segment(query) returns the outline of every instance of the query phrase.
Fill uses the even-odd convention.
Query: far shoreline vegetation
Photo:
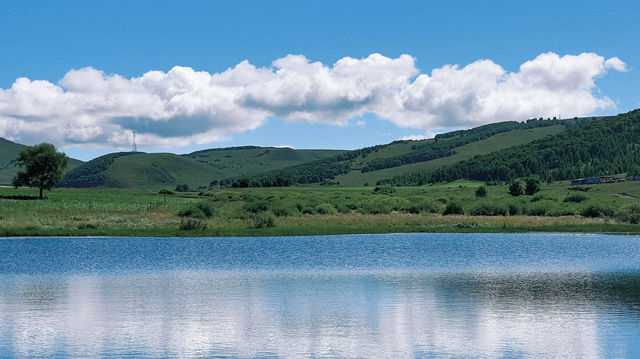
[[[45,200],[37,200],[37,189],[1,187],[0,192],[0,237],[23,236],[159,236],[163,237],[284,236],[381,233],[502,233],[549,232],[640,234],[640,181],[593,185],[571,186],[569,182],[537,183],[536,193],[514,196],[510,194],[512,183],[490,185],[473,181],[456,181],[450,183],[416,187],[377,186],[373,187],[296,186],[275,188],[233,188],[204,191],[180,191],[164,189],[158,192],[105,189],[78,189],[54,188],[46,193]],[[521,181],[521,192],[529,189],[526,182]],[[179,185],[178,190],[188,189]]]

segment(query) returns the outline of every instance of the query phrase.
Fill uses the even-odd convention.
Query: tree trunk
[[[43,185],[40,185],[39,190],[39,198],[42,199],[43,199]]]

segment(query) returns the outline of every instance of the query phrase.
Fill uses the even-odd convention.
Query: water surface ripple
[[[0,238],[0,357],[178,357],[279,358],[565,357],[640,357],[640,237],[555,234],[391,234],[379,235],[244,238]]]

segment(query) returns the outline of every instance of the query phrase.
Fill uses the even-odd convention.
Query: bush
[[[254,214],[267,211],[269,209],[269,205],[266,201],[262,200],[258,200],[260,201],[251,201],[244,204],[243,209],[246,211]]]
[[[607,217],[611,217],[614,215],[614,211],[610,208],[608,208],[598,205],[590,205],[586,207],[579,213],[583,216],[588,217],[596,218],[600,217],[602,218]]]
[[[507,205],[507,213],[510,215],[518,215],[522,214],[522,209],[520,205],[516,203],[512,202]]]
[[[332,205],[328,203],[321,203],[314,208],[314,212],[318,214],[329,215],[333,215],[337,214],[337,212],[336,208]]]
[[[528,195],[532,195],[540,191],[541,189],[541,183],[539,179],[534,177],[531,177],[526,179],[525,189],[525,193]]]
[[[562,201],[564,202],[568,202],[579,203],[588,200],[589,198],[587,195],[579,193],[575,193],[568,196]]]
[[[469,214],[475,216],[504,216],[507,212],[507,208],[501,205],[492,203],[482,203],[473,207],[469,210]]]
[[[519,196],[523,194],[523,190],[521,185],[519,181],[515,181],[513,182],[512,182],[509,188],[509,192],[508,193],[513,196]]]
[[[396,191],[395,188],[389,185],[386,185],[382,186],[376,186],[373,191],[374,194],[384,194],[389,195],[395,192]]]
[[[421,200],[412,202],[408,205],[403,208],[402,210],[408,213],[418,214],[423,212],[432,213],[440,213],[442,206],[440,203],[427,200],[426,198]]]
[[[201,202],[196,205],[180,211],[178,214],[181,217],[187,217],[203,219],[212,218],[214,210],[208,202]]]
[[[174,195],[174,192],[168,189],[161,189],[158,193],[158,194],[165,195]]]
[[[462,206],[458,203],[453,201],[448,203],[447,204],[443,212],[443,215],[460,214],[464,214],[464,210]]]
[[[534,216],[545,216],[549,210],[549,207],[543,203],[538,204],[533,206],[527,207],[526,212],[527,215]]]
[[[633,204],[623,208],[618,214],[618,219],[625,222],[632,224],[640,224],[640,204]]]
[[[262,212],[253,216],[250,227],[255,228],[275,227],[276,223],[275,222],[275,216],[270,212]]]
[[[178,184],[176,187],[175,191],[178,192],[188,192],[190,189],[188,185],[186,184]]]
[[[373,197],[360,204],[359,208],[357,209],[360,213],[367,214],[387,214],[391,212],[392,208],[391,204],[388,200],[388,198],[380,197]]]
[[[483,185],[479,187],[478,187],[475,193],[476,198],[480,198],[488,196],[487,195],[487,188]]]
[[[182,218],[179,228],[181,229],[179,230],[204,230],[208,227],[207,226],[206,222],[202,219],[198,218]]]

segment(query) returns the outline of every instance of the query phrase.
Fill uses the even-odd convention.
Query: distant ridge
[[[251,146],[208,149],[182,155],[166,153],[118,152],[98,157],[67,173],[59,185],[61,187],[88,188],[96,187],[147,190],[157,190],[163,188],[174,188],[180,184],[185,184],[192,188],[208,188],[211,184],[229,176],[248,175],[263,172],[267,170],[281,168],[330,156],[344,152],[339,150],[296,150],[289,148],[282,148]]]

